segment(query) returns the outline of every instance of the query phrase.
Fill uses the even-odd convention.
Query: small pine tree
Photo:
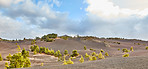
[[[86,46],[84,46],[84,50],[87,50]]]
[[[80,54],[76,51],[78,50],[73,50],[72,53],[74,53],[70,56],[75,57],[79,55]]]
[[[69,58],[68,62],[67,60],[66,63],[69,64],[74,64],[74,62]]]
[[[5,68],[8,69],[9,67],[8,62],[5,63]]]
[[[86,58],[90,57],[89,56],[86,52],[85,57]]]
[[[92,56],[92,60],[97,60],[96,56]]]
[[[129,57],[129,54],[125,54],[123,55],[121,56],[123,57]]]
[[[6,57],[8,61],[10,61],[12,56],[11,56],[10,52],[9,55]]]
[[[4,60],[3,59],[0,53],[0,61]]]
[[[100,52],[98,56],[99,59],[102,59],[103,57],[102,53]]]
[[[81,58],[79,60],[82,64],[84,61],[84,59],[82,55],[81,54]]]
[[[109,56],[109,55],[106,51],[105,56]]]
[[[145,49],[148,50],[148,46],[146,46]]]
[[[17,47],[17,51],[21,51],[21,49],[19,45],[17,45],[18,49]]]
[[[134,51],[132,46],[131,45],[130,51],[134,52],[132,51]]]
[[[92,56],[96,55],[95,51],[94,53],[93,51]]]
[[[43,62],[42,64],[41,62],[41,66],[44,66]]]
[[[68,50],[65,50],[64,53],[64,55],[67,55],[68,54]]]
[[[104,52],[101,48],[101,51],[99,52]]]

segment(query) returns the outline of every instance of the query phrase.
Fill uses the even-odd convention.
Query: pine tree
[[[9,55],[6,57],[8,61],[10,61],[12,56],[11,56],[10,52]]]
[[[18,47],[17,50],[20,51],[21,51],[21,49],[19,45],[16,46]]]
[[[99,59],[102,59],[103,57],[102,53],[100,52],[98,56]]]
[[[86,58],[90,57],[89,56],[86,52],[85,57]]]
[[[84,46],[84,50],[87,50],[86,46]]]
[[[68,54],[68,50],[65,50],[64,53],[64,55],[67,55]]]
[[[134,52],[132,51],[134,51],[132,46],[131,45],[130,51]]]
[[[6,69],[9,68],[8,61],[7,63],[6,61],[5,66]]]
[[[82,55],[81,54],[81,58],[79,60],[82,64],[84,61],[84,59]]]
[[[105,56],[109,56],[109,55],[106,51]]]
[[[4,60],[3,59],[0,53],[0,61]]]

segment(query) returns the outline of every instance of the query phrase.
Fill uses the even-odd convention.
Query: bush
[[[146,46],[145,49],[148,50],[148,46]]]
[[[5,63],[5,68],[8,69],[9,67],[8,62]]]
[[[53,42],[54,40],[49,38],[45,40],[47,41],[45,42]]]
[[[97,60],[96,56],[92,56],[92,60]]]
[[[54,55],[56,57],[61,57],[63,55],[59,52],[61,51],[59,50],[55,52]]]
[[[12,56],[11,56],[10,52],[9,55],[6,57],[8,62],[9,61],[10,61]]]
[[[88,49],[86,47],[86,46],[84,46],[84,50]]]
[[[106,51],[105,56],[109,56],[109,55]]]
[[[101,48],[101,51],[99,52],[104,52]]]
[[[102,53],[100,52],[98,56],[99,59],[102,59],[103,57]]]
[[[50,51],[50,55],[54,55],[54,50],[51,49]]]
[[[36,40],[32,40],[31,43],[31,45],[36,44]]]
[[[94,52],[93,51],[92,56],[95,56],[97,54]]]
[[[86,58],[90,57],[89,56],[86,52],[85,57]]]
[[[0,53],[0,61],[4,60],[3,59]]]
[[[44,66],[44,63],[41,63],[41,66]]]
[[[13,68],[19,68],[28,67],[32,67],[29,65],[31,65],[30,61],[28,57],[25,58],[22,54],[23,53],[18,53],[14,54],[11,58],[10,62],[10,66],[8,67]]]
[[[118,51],[120,51],[120,48],[118,48]]]
[[[122,51],[125,52],[130,52],[126,49],[128,48],[123,48]]]
[[[89,55],[89,61],[92,61],[93,60],[91,55],[90,57]]]
[[[130,51],[134,52],[132,51],[134,51],[132,46],[131,45]]]
[[[121,57],[129,57],[129,54],[125,54]]]
[[[80,54],[76,51],[78,50],[73,50],[72,53],[72,55],[70,56],[75,57],[79,55]]]
[[[25,57],[23,58],[29,57],[29,51],[27,51],[23,48],[22,52],[21,52],[23,57]]]
[[[18,49],[17,47],[17,51],[21,51],[21,49],[19,45],[17,45]]]
[[[68,61],[65,62],[68,64],[74,64],[72,60],[71,61],[70,57]]]
[[[67,55],[68,54],[68,50],[65,50],[64,53],[64,55]]]
[[[82,55],[81,54],[81,58],[79,60],[82,64],[84,61],[84,59]]]

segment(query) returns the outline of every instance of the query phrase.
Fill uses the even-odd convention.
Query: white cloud
[[[20,2],[23,2],[25,0],[0,0],[0,7],[10,7],[12,4],[16,4]]]
[[[136,15],[142,17],[146,16],[147,14],[148,16],[148,8],[146,8],[143,10],[138,10],[140,9],[133,10],[129,8],[122,8],[119,6],[114,4],[112,1],[108,0],[87,0],[88,6],[86,9],[86,11],[90,13],[101,17],[108,18],[114,18],[123,17],[127,17],[132,15]]]

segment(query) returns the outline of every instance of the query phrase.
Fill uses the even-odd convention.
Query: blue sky
[[[21,39],[25,37],[26,38],[34,38],[38,36],[40,36],[51,33],[56,33],[60,35],[65,35],[65,34],[74,36],[75,35],[79,34],[80,35],[91,35],[99,37],[115,37],[130,38],[148,40],[148,31],[147,33],[148,25],[148,9],[147,5],[148,1],[146,0],[141,1],[139,0],[109,0],[0,0],[0,37],[10,39]]]

